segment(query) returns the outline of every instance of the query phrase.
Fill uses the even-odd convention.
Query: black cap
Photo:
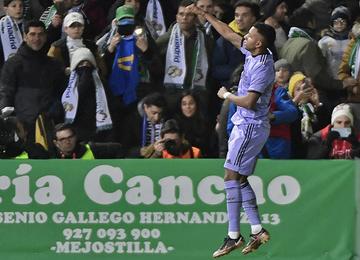
[[[276,36],[276,35],[275,31],[273,27],[264,23],[256,23],[253,27],[257,29],[258,33],[259,33],[265,38],[266,42],[266,47],[272,47],[274,43]]]

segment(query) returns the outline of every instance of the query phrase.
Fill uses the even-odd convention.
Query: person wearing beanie
[[[289,31],[289,27],[287,23],[287,16],[288,8],[287,4],[285,0],[262,0],[260,3],[261,10],[263,15],[262,20],[267,24],[271,26],[275,29],[276,35],[275,46],[278,52],[287,40],[287,35]]]
[[[325,33],[323,37],[319,40],[318,45],[321,50],[327,61],[327,65],[328,69],[331,73],[332,79],[338,79],[338,71],[341,63],[341,59],[347,46],[349,43],[349,36],[351,21],[350,11],[345,6],[339,6],[334,9],[331,14],[331,24],[329,29]]]
[[[327,126],[316,133],[309,139],[309,147],[307,155],[307,159],[352,159],[355,157],[359,157],[360,153],[360,137],[354,126],[354,117],[349,104],[342,103],[338,105],[333,109],[331,117],[331,123]]]
[[[4,0],[4,10],[6,14],[5,16],[1,18],[0,23],[0,29],[1,27],[0,34],[1,38],[0,39],[0,72],[4,63],[7,59],[15,54],[23,41],[23,0]]]
[[[91,51],[86,48],[79,48],[74,51],[71,61],[70,68],[71,72],[68,85],[62,96],[62,103],[65,113],[65,122],[70,123],[78,130],[77,132],[79,140],[84,141],[94,140],[96,133],[104,130],[108,130],[112,128],[112,122],[104,87],[98,73],[98,70],[95,58]]]
[[[231,119],[234,125],[229,138],[228,151],[224,165],[225,171],[224,183],[227,200],[228,226],[228,235],[220,247],[213,253],[213,257],[219,257],[227,254],[243,245],[245,241],[240,232],[240,210],[242,206],[251,224],[251,233],[249,241],[241,251],[245,255],[257,250],[259,246],[269,241],[270,233],[262,227],[256,202],[256,196],[247,178],[253,174],[258,155],[261,151],[270,133],[269,110],[273,84],[275,80],[275,76],[273,55],[268,48],[273,46],[276,36],[274,28],[264,23],[255,23],[244,37],[238,34],[211,14],[207,13],[193,5],[186,8],[195,14],[203,16],[225,39],[229,41],[245,55],[245,63],[236,95],[229,92],[225,87],[221,87],[217,94],[219,98],[228,100],[237,106],[237,110]]]
[[[342,81],[333,79],[328,69],[327,62],[321,50],[314,39],[315,15],[311,10],[301,7],[296,10],[290,17],[289,22],[291,26],[289,33],[289,38],[281,49],[279,54],[280,58],[284,58],[290,63],[294,71],[302,71],[307,76],[311,78],[319,94],[321,102],[325,104],[323,106],[329,108],[327,113],[330,114],[330,108],[335,106],[340,98],[344,97],[345,93]],[[308,19],[304,19],[305,16]]]
[[[279,59],[281,60],[277,60],[274,64],[276,74],[275,77],[275,82],[279,85],[286,89],[288,88],[289,80],[292,74],[292,69],[290,64],[284,59]]]

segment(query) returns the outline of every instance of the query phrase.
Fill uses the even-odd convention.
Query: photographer
[[[0,159],[48,159],[49,155],[47,151],[39,144],[30,142],[26,138],[26,132],[22,124],[14,117],[5,117],[7,118],[0,117]]]
[[[360,150],[360,146],[359,137],[353,128],[354,122],[353,115],[348,104],[340,104],[333,109],[331,120],[331,124],[314,134],[309,140],[307,158],[310,159],[352,159],[359,156]]]
[[[175,119],[170,120],[166,121],[161,131],[161,139],[153,144],[153,148],[154,146],[153,152],[149,158],[157,158],[172,159],[176,158],[181,159],[185,159],[200,158],[201,156],[200,149],[191,146],[188,141],[184,138],[183,134],[178,125]]]

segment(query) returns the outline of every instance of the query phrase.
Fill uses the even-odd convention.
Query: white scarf
[[[20,29],[18,25],[11,17],[7,15],[0,20],[0,31],[2,46],[3,46],[4,60],[5,61],[13,54],[17,52],[17,50],[20,46],[23,41],[22,35]]]
[[[112,23],[112,26],[110,31],[106,33],[100,38],[96,41],[96,46],[97,44],[99,52],[102,56],[106,51],[106,49],[109,45],[111,41],[111,40],[115,34],[116,34],[117,30],[116,24]]]
[[[187,67],[186,69],[185,52],[185,37],[183,33],[182,34],[178,24],[175,24],[172,31],[169,42],[166,57],[165,75],[164,82],[165,85],[171,85],[179,88],[183,88],[183,84],[185,79],[186,73]],[[188,68],[194,70],[191,88],[198,87],[205,88],[206,84],[206,79],[208,68],[208,62],[205,44],[205,38],[203,33],[197,28],[197,37],[194,50],[193,57],[195,54],[194,60],[196,65],[192,68]]]
[[[92,76],[95,84],[96,92],[96,123],[97,131],[105,130],[112,128],[112,122],[109,111],[106,96],[103,85],[96,69],[93,69]],[[79,100],[78,91],[78,76],[74,69],[71,73],[68,85],[62,96],[62,102],[65,112],[65,122],[69,123],[73,122],[76,116],[78,105],[78,98]]]
[[[154,39],[156,39],[160,36],[164,34],[166,32],[166,28],[163,14],[161,6],[158,0],[149,0],[147,7],[146,12],[145,20],[147,24],[151,34]]]
[[[67,35],[66,43],[69,53],[70,60],[71,60],[73,53],[79,48],[81,48],[86,47],[83,42],[83,39],[73,39],[68,36]]]

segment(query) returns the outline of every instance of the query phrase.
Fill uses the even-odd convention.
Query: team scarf
[[[96,69],[92,70],[92,77],[94,81],[95,88],[96,94],[96,126],[97,132],[108,129],[112,129],[112,122],[109,110],[106,96],[104,88],[101,80]],[[78,75],[74,69],[71,73],[68,85],[62,96],[62,102],[65,112],[65,123],[72,123],[75,119],[77,111],[79,99],[78,90]]]
[[[360,38],[358,37],[351,51],[351,53],[348,64],[350,69],[351,75],[352,77],[356,79],[358,76],[360,65]]]
[[[300,28],[296,27],[291,27],[288,35],[289,38],[296,38],[301,37],[306,38],[312,41],[314,41],[314,39],[304,30]]]
[[[313,133],[313,124],[314,124],[318,121],[315,113],[315,109],[313,105],[310,103],[307,103],[300,105],[299,109],[302,111],[303,115],[301,121],[301,130],[302,136],[304,140],[309,140]]]
[[[161,139],[161,131],[163,124],[163,122],[162,121],[156,124],[152,124],[147,118],[145,114],[143,118],[142,135],[142,145],[140,146],[144,147],[154,143],[159,140]]]
[[[9,15],[3,17],[0,21],[0,30],[1,40],[3,48],[4,60],[5,61],[13,54],[17,52],[17,50],[20,46],[23,41],[21,31],[18,25]]]
[[[96,44],[98,47],[99,52],[101,55],[105,53],[108,46],[109,45],[112,38],[116,33],[116,30],[117,28],[115,23],[112,23],[112,26],[110,31],[106,33],[100,38],[96,41]]]
[[[161,6],[158,0],[149,0],[146,11],[145,21],[152,37],[152,38],[156,40],[159,36],[163,35],[166,31],[166,27],[162,10]]]
[[[55,15],[57,11],[57,9],[55,5],[51,5],[53,6],[48,7],[48,9],[44,11],[44,12],[40,18],[39,20],[43,22],[45,25],[46,29],[48,28],[52,21],[52,19]]]
[[[132,103],[137,100],[136,91],[137,86],[139,82],[140,77],[138,67],[138,56],[136,50],[135,38],[132,34],[131,36],[123,37],[117,46],[114,61],[112,67],[112,72],[110,76],[109,83],[112,93],[116,96],[122,96],[124,104],[128,105]]]
[[[183,88],[183,86],[186,74],[185,47],[185,37],[183,33],[182,34],[178,24],[175,24],[171,33],[166,56],[165,76],[164,81],[165,86],[174,86],[178,88]],[[192,65],[190,69],[193,70],[193,76],[190,88],[198,87],[201,88],[205,88],[206,84],[206,79],[208,68],[208,62],[205,44],[205,38],[203,32],[197,29],[197,37],[192,55]]]

